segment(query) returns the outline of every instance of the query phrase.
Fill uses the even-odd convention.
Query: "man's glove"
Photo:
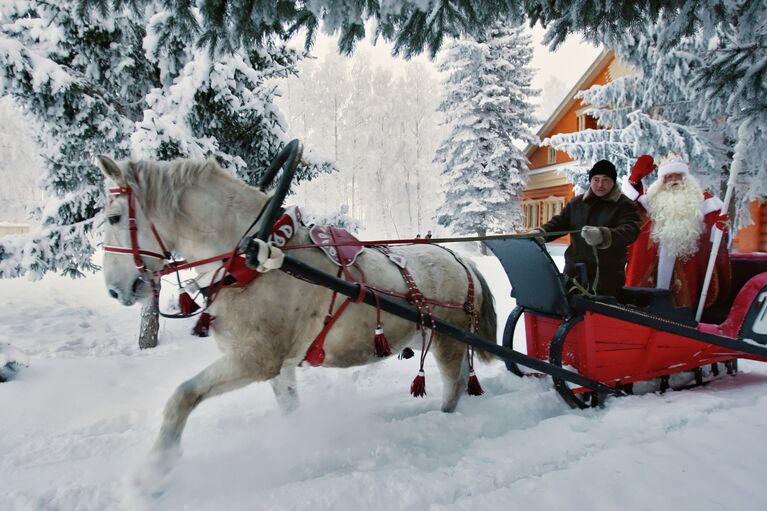
[[[603,242],[603,235],[598,227],[590,226],[584,226],[581,231],[581,235],[586,242],[588,244],[592,246],[600,246]]]
[[[537,228],[529,231],[528,234],[532,235],[533,239],[534,239],[542,245],[546,243],[546,240],[544,236],[545,232],[541,229]]]
[[[272,244],[255,237],[248,242],[247,247],[244,251],[246,255],[246,262],[247,266],[259,272],[264,273],[273,269],[277,269],[281,267],[284,259],[284,253]]]
[[[638,184],[644,177],[648,176],[651,172],[657,168],[657,167],[654,163],[653,157],[649,155],[642,155],[636,161],[629,177],[629,182],[632,184]]]

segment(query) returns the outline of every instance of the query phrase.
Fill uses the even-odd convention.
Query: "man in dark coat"
[[[581,231],[571,235],[570,245],[566,251],[564,273],[575,278],[578,273],[576,263],[584,263],[587,269],[589,284],[593,285],[597,272],[597,259],[599,268],[599,276],[596,291],[599,294],[616,296],[624,285],[627,254],[627,246],[636,239],[640,231],[640,219],[638,209],[634,202],[621,193],[620,188],[616,186],[617,174],[614,164],[606,160],[601,160],[594,165],[589,173],[590,185],[586,193],[573,198],[558,215],[542,226],[540,230],[545,238],[546,232]],[[593,255],[596,247],[597,258]]]

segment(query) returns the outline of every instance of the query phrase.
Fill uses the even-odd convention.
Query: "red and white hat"
[[[671,174],[689,174],[689,167],[687,163],[680,159],[675,158],[673,159],[669,159],[662,163],[658,168],[658,177],[662,179],[665,176]]]

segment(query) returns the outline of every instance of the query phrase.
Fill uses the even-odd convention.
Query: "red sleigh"
[[[696,382],[703,383],[704,371],[715,376],[720,370],[735,371],[737,358],[747,358],[767,362],[767,254],[732,255],[733,292],[717,317],[704,318],[705,322],[695,322],[692,310],[673,307],[669,290],[625,288],[619,297],[602,297],[568,296],[563,276],[558,270],[543,246],[531,239],[488,241],[489,246],[502,263],[511,281],[517,306],[508,319],[503,340],[503,345],[511,348],[514,328],[524,312],[528,355],[556,366],[569,368],[588,378],[630,393],[635,382],[661,377],[661,389],[667,386],[669,374],[693,370]],[[603,396],[589,388],[574,386],[554,376],[555,388],[572,407],[583,407],[600,403]],[[518,374],[522,374],[515,362],[507,362],[507,368]]]

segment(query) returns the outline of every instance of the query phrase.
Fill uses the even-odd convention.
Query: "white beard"
[[[664,184],[660,178],[649,187],[647,194],[648,204],[648,213],[652,222],[652,226],[650,236],[653,241],[665,247],[671,256],[684,259],[695,253],[697,249],[699,239],[704,227],[702,208],[703,196],[700,186],[691,176],[685,175],[683,180],[678,183]]]

